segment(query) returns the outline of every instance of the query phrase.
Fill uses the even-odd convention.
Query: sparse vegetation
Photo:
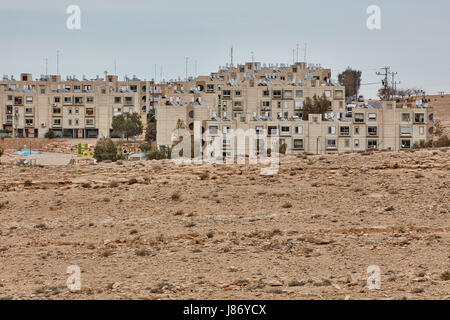
[[[99,139],[95,147],[94,152],[94,157],[98,162],[106,160],[117,161],[119,157],[116,146],[112,139],[103,137]]]

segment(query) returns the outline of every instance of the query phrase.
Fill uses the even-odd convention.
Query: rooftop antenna
[[[299,60],[299,45],[297,42],[296,47],[296,62],[300,61]]]
[[[59,75],[59,50],[57,50],[57,75]]]
[[[295,49],[292,49],[292,59],[294,65],[295,63],[295,58],[294,57]]]
[[[195,78],[197,78],[197,60],[195,60]]]
[[[155,63],[154,68],[154,81],[156,84],[157,78],[157,66]]]
[[[306,62],[307,52],[307,43],[305,43],[304,46],[304,62]]]
[[[189,80],[188,79],[188,62],[189,58],[187,57],[185,57],[185,81]]]
[[[116,57],[114,60],[114,75],[117,75],[117,70]]]
[[[231,46],[230,55],[230,59],[231,67],[233,67],[233,46]]]

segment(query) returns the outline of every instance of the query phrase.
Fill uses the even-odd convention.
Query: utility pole
[[[392,94],[394,97],[397,93],[397,84],[400,84],[400,82],[395,82],[395,76],[399,73],[397,72],[393,72],[391,73],[392,77]]]
[[[385,72],[377,72],[376,75],[381,76],[383,76],[382,82],[384,93],[384,99],[385,101],[389,101],[390,99],[389,88],[389,84],[388,77],[390,73],[390,67],[388,66],[381,68]]]

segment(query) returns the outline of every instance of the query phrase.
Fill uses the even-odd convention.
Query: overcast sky
[[[0,73],[18,76],[20,72],[31,72],[35,77],[45,72],[44,58],[48,58],[48,73],[56,73],[56,51],[60,50],[60,71],[62,75],[75,74],[80,78],[84,73],[89,79],[106,71],[114,73],[114,58],[117,62],[117,72],[121,78],[125,74],[147,79],[155,78],[160,80],[162,67],[164,79],[185,77],[185,57],[189,57],[189,74],[194,75],[197,60],[197,75],[206,75],[230,61],[230,47],[234,46],[235,62],[251,61],[253,51],[255,60],[264,63],[292,63],[292,48],[300,44],[299,60],[303,60],[303,43],[307,43],[306,60],[332,69],[333,79],[348,66],[363,71],[363,84],[379,81],[375,73],[380,67],[389,66],[398,73],[399,87],[420,87],[432,94],[441,91],[450,92],[450,1],[446,0],[357,0],[324,0],[320,1],[278,0],[241,1],[185,0],[157,1],[139,0],[26,0],[18,1],[2,0],[0,11],[0,25],[2,32],[0,44]],[[367,7],[374,4],[381,8],[381,30],[370,30],[366,27]],[[66,8],[73,4],[81,7],[81,30],[68,30]],[[378,85],[363,85],[361,91],[367,97],[375,97]]]

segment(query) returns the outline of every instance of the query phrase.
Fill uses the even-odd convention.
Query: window
[[[45,88],[41,88],[40,91],[41,94],[45,94]]]
[[[79,114],[79,109],[77,108],[75,108],[75,114]]]
[[[327,139],[326,142],[327,140],[327,145],[326,143],[327,148],[336,148],[336,140],[334,139]]]
[[[269,97],[270,95],[270,94],[269,90],[264,90],[263,93],[263,97]]]
[[[402,121],[405,122],[410,122],[410,114],[408,113],[402,113]]]
[[[230,97],[231,95],[231,91],[229,90],[223,90],[223,96],[226,97]]]
[[[68,121],[68,125],[71,126],[72,126],[72,119],[69,119]]]
[[[281,108],[281,101],[278,101],[277,103],[277,107],[280,108]]]
[[[87,103],[88,103],[92,104],[94,101],[94,97],[87,97]]]
[[[412,131],[410,126],[400,126],[400,134],[403,136],[407,136],[412,134]]]
[[[86,115],[90,116],[94,115],[94,108],[86,108]]]
[[[234,106],[237,107],[242,107],[242,101],[234,101]]]
[[[313,116],[312,118],[312,122],[314,123],[318,123],[318,117],[317,116]]]
[[[212,84],[208,84],[207,87],[207,92],[214,92],[214,85]]]
[[[209,131],[208,131],[210,135],[217,135],[218,133],[218,126],[209,126]]]
[[[60,103],[61,100],[60,97],[54,97],[54,103]]]
[[[389,103],[388,102],[387,107],[388,110],[392,110],[392,105],[393,104]]]
[[[357,122],[364,122],[364,113],[355,113],[354,117],[354,121]]]
[[[74,85],[74,91],[78,92],[81,91],[81,86],[79,85]]]
[[[113,112],[114,116],[118,116],[118,115],[122,114],[122,109],[120,108],[114,108]]]
[[[369,113],[368,116],[368,120],[371,121],[376,121],[377,116],[376,113]]]
[[[297,134],[302,135],[303,133],[303,127],[301,126],[295,126],[295,134]]]
[[[33,119],[25,119],[25,125],[28,126],[33,126]]]
[[[345,148],[349,148],[350,146],[350,139],[345,139]]]
[[[354,128],[354,133],[355,135],[359,135],[359,127],[357,126],[355,127]]]
[[[188,114],[191,119],[194,118],[194,112],[192,109],[191,112],[190,110]]]
[[[75,119],[75,126],[78,126],[79,124],[79,119]]]
[[[343,107],[343,101],[339,101],[339,108],[342,109]]]
[[[53,114],[61,114],[61,108],[57,107],[59,108],[54,107],[53,110]]]
[[[238,97],[242,96],[241,95],[241,91],[236,90],[235,92],[235,96]]]
[[[125,103],[123,103],[129,105],[133,103],[133,98],[131,97],[125,97]]]
[[[368,140],[368,143],[367,148],[370,149],[377,149],[377,140]]]
[[[341,90],[336,90],[335,93],[335,98],[338,99],[343,99],[343,91]]]
[[[284,93],[284,97],[287,98],[291,98],[292,96],[292,90],[285,90]]]
[[[303,101],[295,101],[295,109],[300,110],[298,109],[303,109]]]
[[[33,103],[33,97],[31,96],[27,96],[26,99],[26,103]]]
[[[75,104],[82,104],[83,102],[83,98],[81,97],[75,97],[74,100]]]
[[[377,127],[373,127],[372,125],[372,127],[368,127],[368,135],[371,136],[377,136]]]
[[[425,127],[424,126],[420,126],[419,129],[419,133],[420,135],[424,135],[425,129]]]
[[[68,114],[71,115],[72,113],[72,108],[69,108],[68,110]]]
[[[414,119],[416,123],[424,123],[425,121],[424,122],[425,116],[424,118],[424,113],[416,113],[414,114],[415,118]]]
[[[346,126],[341,126],[340,129],[339,134],[342,136],[349,136],[350,134],[350,127]]]
[[[64,102],[65,104],[69,104],[72,103],[72,97],[68,96],[70,97],[64,97]]]
[[[85,124],[88,126],[93,126],[94,124],[94,119],[85,119]]]
[[[262,106],[265,107],[270,107],[270,101],[262,101]]]
[[[331,91],[329,90],[327,90],[324,92],[325,96],[325,97],[330,98],[331,96]]]
[[[355,148],[359,148],[359,139],[354,139],[354,146]]]
[[[268,126],[268,135],[278,135],[278,130],[277,126]]]
[[[116,104],[120,104],[121,102],[121,97],[115,97],[114,100],[115,105]]]
[[[256,126],[255,130],[256,132],[256,134],[263,134],[264,132],[264,127],[262,126]]]
[[[296,149],[304,149],[303,139],[294,139],[293,144],[293,148]]]
[[[401,149],[410,149],[411,147],[411,140],[403,140],[402,138],[401,143]]]
[[[21,97],[14,97],[14,104],[18,105],[22,105],[23,103],[23,98]]]
[[[25,108],[25,114],[33,114],[33,108],[27,107],[29,108]]]
[[[333,136],[336,132],[336,127],[334,126],[328,126],[328,134],[333,134]]]
[[[273,93],[273,98],[281,98],[281,90],[273,90],[272,95]]]
[[[281,126],[281,135],[289,135],[290,133],[290,126]]]
[[[222,128],[222,132],[223,134],[227,134],[230,133],[231,127],[229,126],[223,126]]]
[[[60,126],[61,124],[61,119],[53,119],[53,126]]]

